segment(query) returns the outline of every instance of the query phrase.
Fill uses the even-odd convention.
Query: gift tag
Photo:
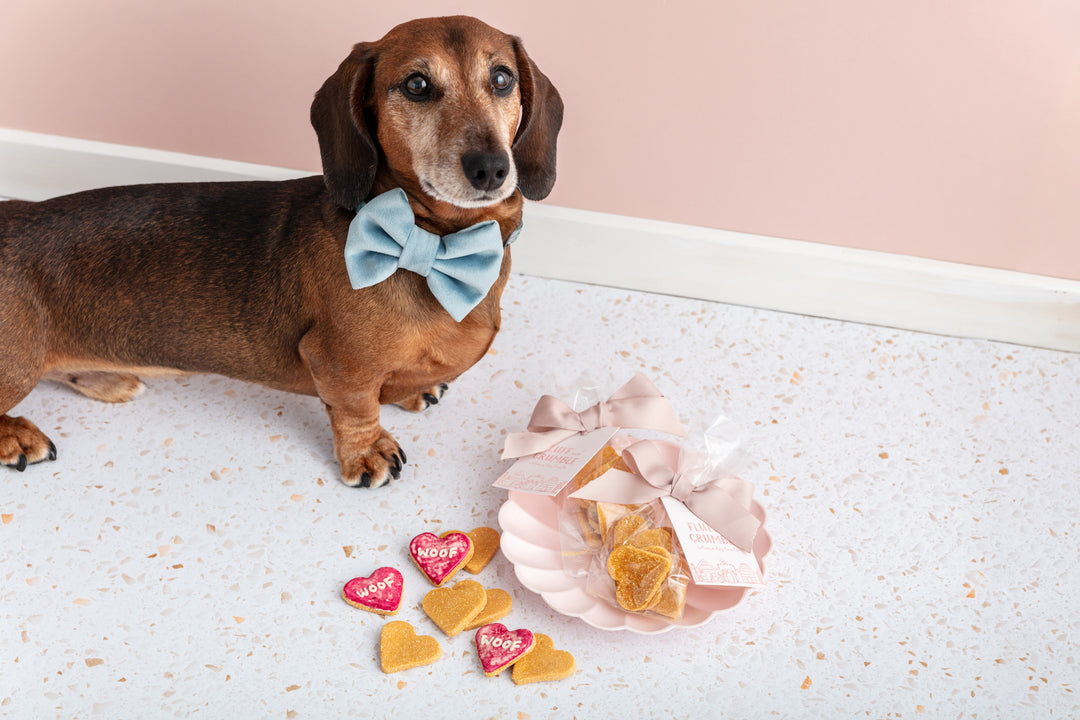
[[[558,494],[574,477],[587,461],[594,457],[620,429],[612,427],[603,427],[588,433],[575,435],[542,452],[520,458],[494,482],[495,487],[554,496]]]
[[[764,580],[757,560],[753,554],[742,550],[730,542],[691,512],[684,504],[670,497],[662,497],[661,501],[670,519],[689,566],[694,582],[699,585],[747,587],[764,586]]]

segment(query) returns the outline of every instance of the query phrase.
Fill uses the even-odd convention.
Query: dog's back
[[[323,182],[319,176],[281,183],[255,182],[166,184],[92,190],[36,203],[10,201],[0,206],[0,282],[43,311],[54,365],[91,356],[122,367],[163,367],[236,376],[237,366],[258,380],[260,362],[274,362],[274,375],[280,375],[280,354],[266,355],[267,339],[295,348],[306,323],[298,255],[331,236],[320,237]],[[229,333],[228,352],[222,355],[221,334]]]

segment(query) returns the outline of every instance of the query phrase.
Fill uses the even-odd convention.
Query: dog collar
[[[359,207],[349,227],[345,248],[345,261],[352,287],[358,289],[375,285],[387,279],[400,268],[426,277],[429,289],[454,320],[460,322],[486,295],[499,276],[503,257],[503,241],[498,223],[492,220],[482,222],[446,236],[440,236],[418,227],[405,192],[399,187],[379,195]],[[520,230],[520,226],[511,235],[511,241]]]

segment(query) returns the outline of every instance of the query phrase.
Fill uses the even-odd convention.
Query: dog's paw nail
[[[439,398],[434,395],[430,393],[426,393],[422,395],[424,399],[429,405],[435,405],[439,403]]]
[[[369,488],[371,483],[371,478],[370,474],[366,472],[361,475],[359,487],[365,488]]]
[[[49,449],[48,458],[51,462],[57,459],[57,450],[55,444],[50,441],[49,445]]]
[[[447,383],[440,383],[439,388],[444,392],[448,390],[449,386]]]
[[[399,449],[398,454],[399,454],[402,465],[404,465],[407,461],[406,455],[404,450],[400,448]]]
[[[400,472],[401,474],[400,466],[391,467],[389,471],[392,479],[396,480],[400,478]]]
[[[20,455],[14,467],[17,471],[22,472],[26,470],[27,464],[27,459],[24,453]]]

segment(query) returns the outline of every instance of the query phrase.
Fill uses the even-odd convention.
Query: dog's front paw
[[[425,389],[413,396],[395,404],[404,409],[409,411],[418,412],[422,411],[433,405],[437,404],[445,393],[449,386],[445,383],[442,383]]]
[[[0,415],[0,464],[13,467],[21,472],[29,464],[56,459],[56,447],[44,433],[31,422],[23,418]]]
[[[406,461],[405,454],[391,434],[383,430],[377,441],[366,447],[337,447],[337,454],[341,469],[341,479],[344,484],[351,487],[375,488],[384,485],[391,479],[399,479],[402,467]]]

